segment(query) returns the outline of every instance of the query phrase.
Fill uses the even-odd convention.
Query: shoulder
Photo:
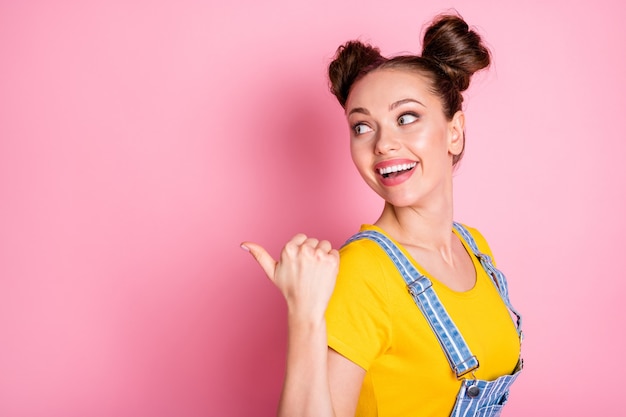
[[[350,242],[343,246],[339,251],[342,262],[352,262],[356,261],[358,262],[375,263],[377,259],[383,257],[384,252],[376,242],[370,239],[362,238]]]
[[[390,297],[390,292],[395,286],[403,283],[402,279],[397,280],[398,270],[394,263],[383,248],[375,241],[368,238],[363,238],[355,240],[351,240],[340,249],[340,258],[339,271],[336,283],[336,291],[354,295],[352,291],[365,291],[374,294],[382,300]],[[360,231],[376,231],[382,234],[380,230],[373,226],[364,225]]]
[[[352,277],[358,277],[359,280],[366,280],[370,277],[375,276],[380,276],[386,269],[386,263],[390,261],[388,257],[379,245],[375,242],[369,239],[358,239],[347,244],[340,249],[340,276],[348,275]]]
[[[359,270],[366,270],[372,272],[376,270],[382,270],[387,271],[389,267],[394,265],[391,259],[383,247],[387,247],[396,243],[378,227],[371,225],[363,225],[359,231],[367,235],[353,241],[355,234],[348,241],[340,250],[340,267]]]
[[[479,250],[483,253],[490,256],[493,260],[493,255],[490,247],[486,239],[482,233],[476,228],[463,224],[459,223],[466,229],[474,240]]]

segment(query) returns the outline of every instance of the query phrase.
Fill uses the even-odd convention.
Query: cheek
[[[351,140],[350,143],[350,150],[351,158],[353,162],[356,166],[358,166],[359,154],[359,150],[357,146],[355,144],[353,140]]]
[[[448,146],[445,133],[439,129],[432,129],[428,130],[424,130],[415,136],[413,142],[413,148],[419,152],[443,152],[447,153],[447,148]]]
[[[370,154],[363,144],[356,145],[353,143],[351,143],[350,148],[351,156],[353,163],[359,172],[362,176],[369,172],[370,160]]]
[[[351,158],[354,165],[359,172],[361,171],[361,167],[363,163],[361,159],[359,158],[358,153],[356,153],[353,151],[351,151]]]

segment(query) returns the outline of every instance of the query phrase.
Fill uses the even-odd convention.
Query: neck
[[[383,229],[392,237],[403,245],[419,247],[429,249],[435,249],[444,253],[449,252],[452,245],[452,232],[453,214],[452,193],[450,192],[437,201],[425,206],[418,206],[396,207],[387,202],[380,217],[375,224]]]

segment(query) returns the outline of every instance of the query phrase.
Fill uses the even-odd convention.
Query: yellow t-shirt
[[[408,292],[404,281],[394,264],[378,244],[368,239],[361,239],[342,247],[339,273],[335,290],[326,313],[329,346],[367,371],[362,387],[356,412],[357,417],[420,416],[446,416],[450,414],[461,384],[455,376],[435,335]],[[476,285],[466,293],[453,291],[423,270],[399,244],[394,241],[417,268],[432,281],[434,290],[481,365],[475,374],[478,379],[492,380],[513,372],[519,358],[520,344],[515,326],[505,305],[495,287],[465,241],[461,238],[466,249],[471,255],[477,275]],[[481,251],[491,256],[487,243],[477,230],[468,228]],[[379,227],[365,224],[360,230],[375,230],[384,233]]]

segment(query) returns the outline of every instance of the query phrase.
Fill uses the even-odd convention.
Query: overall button
[[[474,385],[473,385],[467,388],[467,395],[472,398],[476,397],[480,394],[480,390],[478,386]]]

